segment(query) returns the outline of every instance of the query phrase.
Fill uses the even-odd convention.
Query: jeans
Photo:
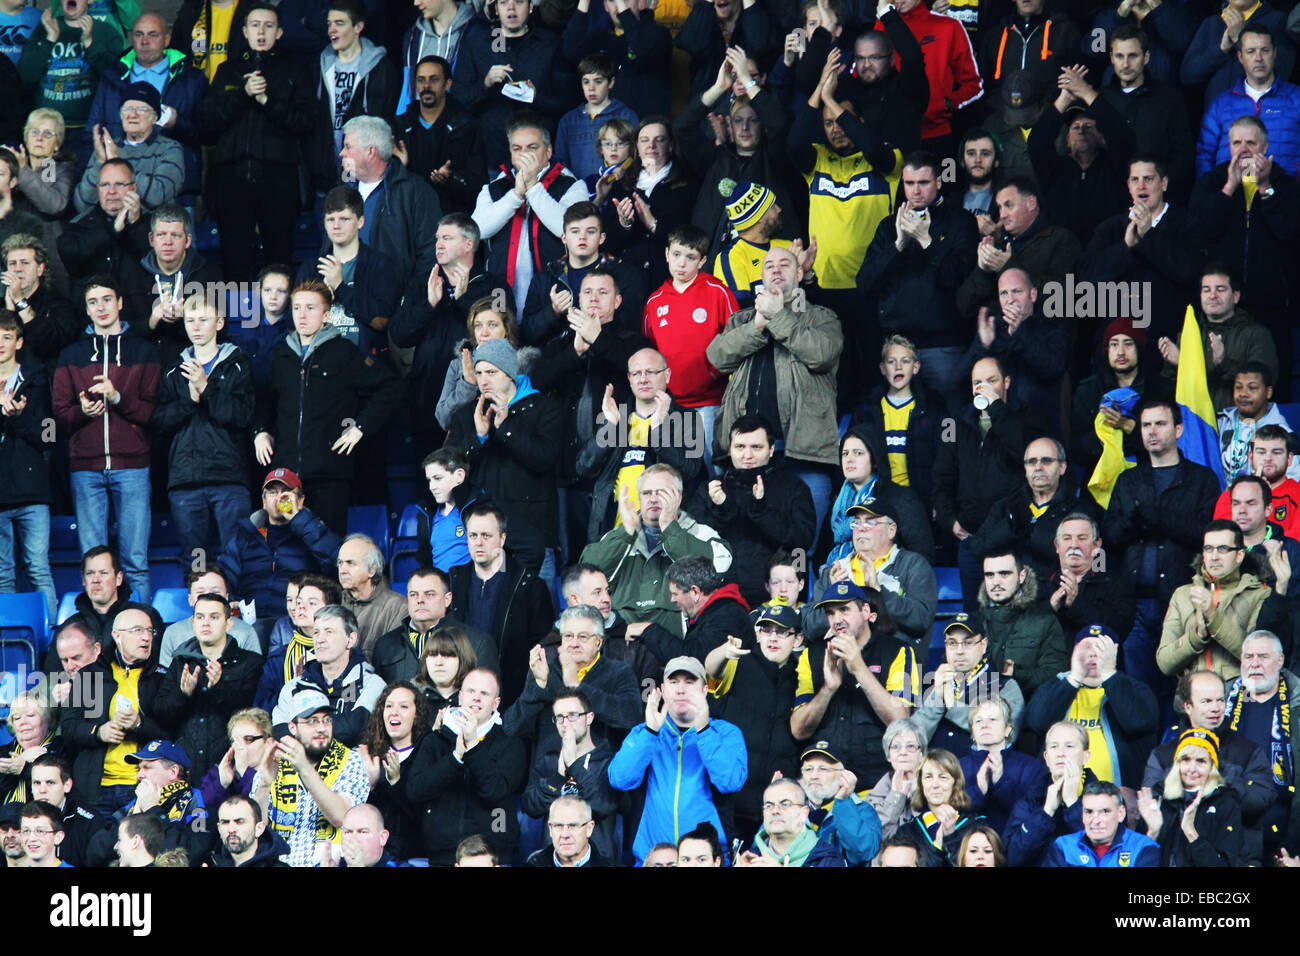
[[[957,549],[957,562],[963,597],[963,610],[972,615],[979,614],[979,603],[978,598],[982,583],[983,576],[982,561],[976,557],[969,548],[969,538],[959,542]]]
[[[1162,636],[1164,616],[1162,602],[1153,598],[1139,598],[1136,603],[1136,615],[1133,627],[1123,643],[1121,660],[1124,673],[1150,687],[1160,704],[1161,717],[1167,723],[1172,714],[1172,702],[1175,689],[1175,680],[1161,672],[1156,663],[1155,655]]]
[[[537,576],[545,584],[550,602],[558,614],[558,609],[556,596],[556,586],[559,576],[556,548],[545,548],[544,557]]]
[[[22,564],[32,585],[46,597],[51,623],[56,619],[57,597],[48,559],[50,532],[50,511],[48,505],[29,505],[0,511],[0,593],[11,593],[15,591],[15,574],[17,559],[14,536],[16,530],[22,546]]]
[[[936,347],[918,349],[918,356],[921,366],[918,374],[926,388],[931,394],[941,397],[945,403],[952,401],[955,397],[965,394],[970,389],[962,389],[965,367],[966,349],[959,347]]]
[[[713,467],[713,436],[716,419],[720,406],[715,405],[700,406],[695,409],[699,417],[703,433],[704,440],[703,444],[704,452],[703,456],[706,470],[706,477],[711,479],[716,473]]]
[[[148,547],[151,528],[150,472],[147,468],[119,469],[104,471],[75,471],[70,475],[78,527],[79,545],[83,552],[108,543],[109,511],[110,500],[118,526],[118,551],[125,576],[140,602],[148,603],[152,597],[148,560]]]
[[[232,534],[240,522],[248,518],[251,512],[251,504],[248,489],[242,484],[222,484],[208,486],[176,489],[168,492],[172,518],[180,544],[180,555],[183,565],[193,565],[196,558],[202,558],[204,568],[214,566],[227,538]]]

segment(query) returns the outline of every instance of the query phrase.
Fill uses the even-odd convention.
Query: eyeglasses
[[[576,723],[581,721],[589,712],[583,712],[571,713],[554,715],[552,719],[556,725],[562,725],[566,723]]]
[[[946,648],[970,648],[975,646],[985,639],[982,637],[973,637],[965,640],[953,639],[945,639],[944,644]]]
[[[890,753],[907,753],[920,751],[921,747],[915,743],[902,744],[895,742],[890,745],[888,749]]]
[[[587,823],[557,823],[547,822],[550,830],[564,832],[574,832],[587,826]]]
[[[854,518],[851,522],[852,529],[862,529],[873,530],[884,525],[890,519],[884,518]]]
[[[120,107],[120,114],[127,115],[135,115],[153,111],[150,106],[136,106],[124,105]]]
[[[307,718],[299,718],[298,723],[303,724],[309,727],[322,727],[332,725],[332,716],[328,715],[318,715]]]
[[[25,838],[34,836],[39,837],[48,837],[56,831],[48,828],[42,829],[31,829],[23,828],[19,830],[20,836]]]
[[[1208,555],[1210,554],[1227,555],[1243,549],[1234,546],[1222,545],[1205,545],[1202,549],[1203,553]]]
[[[1056,457],[1030,457],[1024,459],[1023,464],[1026,466],[1036,466],[1040,464],[1052,464],[1062,460]]]
[[[635,380],[648,379],[656,375],[661,374],[667,370],[665,368],[654,370],[643,370],[629,371],[628,377]]]
[[[787,811],[799,805],[794,801],[787,799],[779,802],[766,801],[762,803],[762,811],[769,812],[779,809],[783,811]]]
[[[28,137],[40,139],[54,139],[58,136],[55,130],[44,130],[34,129],[28,131]]]
[[[157,633],[153,627],[145,627],[137,626],[135,627],[114,629],[113,633],[128,635],[132,637],[137,638],[146,634],[151,636]]]
[[[561,634],[561,641],[565,642],[572,641],[577,641],[585,643],[596,639],[597,635],[593,633],[580,633],[576,634]]]

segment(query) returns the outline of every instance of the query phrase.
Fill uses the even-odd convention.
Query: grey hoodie
[[[455,65],[461,39],[468,24],[476,15],[475,4],[461,1],[453,21],[444,34],[435,33],[432,20],[419,17],[403,38],[405,91],[404,102],[418,101],[415,86],[415,66],[424,56],[437,55]]]
[[[298,355],[300,361],[305,361],[317,347],[332,339],[343,335],[338,327],[327,321],[320,331],[314,336],[310,345],[305,350],[302,345],[297,331],[290,332],[285,340],[293,351]]]
[[[328,44],[320,54],[320,70],[321,78],[320,89],[324,92],[334,126],[335,150],[341,149],[343,132],[338,127],[336,111],[335,76],[336,70],[342,65],[338,56]],[[354,90],[359,89],[367,76],[386,55],[386,51],[363,36],[361,40],[361,51],[357,59],[348,64],[349,70],[355,68],[358,74],[354,86]],[[361,111],[368,114],[372,112],[363,98]]]

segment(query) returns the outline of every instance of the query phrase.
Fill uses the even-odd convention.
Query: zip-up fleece
[[[157,350],[153,345],[125,330],[113,335],[102,336],[88,326],[84,337],[66,348],[59,355],[53,382],[53,407],[59,433],[69,437],[70,471],[95,471],[145,468],[150,465],[150,428],[160,376]],[[91,388],[97,375],[105,375],[120,394],[120,402],[107,406],[104,416],[89,417],[82,410],[78,395]]]

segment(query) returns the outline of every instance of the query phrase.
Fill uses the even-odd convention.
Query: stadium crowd
[[[1300,560],[1294,313],[1300,286],[1300,9],[1249,0],[538,0],[184,0],[174,19],[129,0],[0,3],[0,623],[11,741],[0,748],[0,836],[6,866],[1300,866],[1293,714]],[[21,591],[40,595],[30,640],[14,639]]]

